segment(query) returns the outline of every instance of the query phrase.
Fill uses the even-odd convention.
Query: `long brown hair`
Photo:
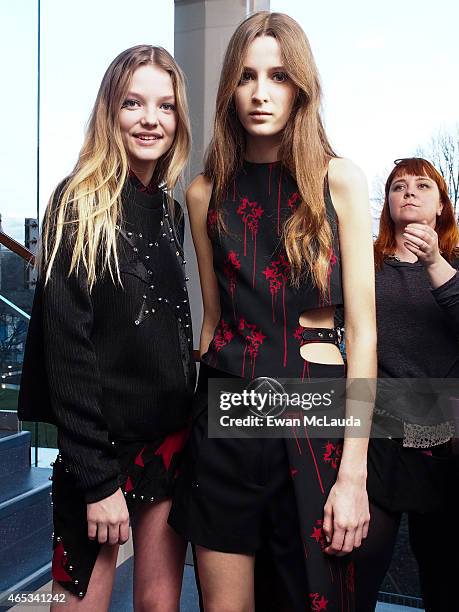
[[[245,132],[235,110],[234,95],[242,74],[244,60],[249,46],[258,36],[272,36],[278,41],[284,66],[290,78],[297,88],[297,94],[290,118],[283,132],[279,158],[297,182],[301,203],[285,224],[283,230],[285,248],[291,266],[293,283],[297,285],[305,269],[310,270],[314,282],[321,292],[325,294],[332,239],[331,229],[327,219],[324,198],[324,180],[330,158],[336,157],[325,133],[320,114],[321,100],[321,89],[317,68],[306,36],[297,22],[285,14],[261,11],[254,14],[241,23],[232,36],[225,54],[217,95],[213,138],[209,146],[205,161],[204,173],[214,184],[215,203],[220,231],[225,229],[221,213],[221,203],[230,180],[241,168],[245,150]]]
[[[388,177],[385,186],[385,197],[380,220],[378,236],[374,244],[375,264],[377,269],[381,269],[385,257],[393,255],[396,248],[396,238],[395,225],[390,215],[389,200],[390,187],[395,179],[403,175],[420,176],[427,176],[437,184],[440,196],[440,200],[443,206],[441,214],[437,218],[435,229],[438,236],[439,249],[446,260],[450,262],[459,255],[459,231],[445,180],[435,167],[428,160],[421,158],[408,158],[396,160],[395,165]]]
[[[128,174],[128,161],[119,126],[119,112],[127,94],[133,74],[140,66],[151,64],[166,70],[171,76],[175,97],[177,117],[177,126],[172,146],[157,162],[152,179],[158,184],[164,184],[167,191],[170,214],[174,214],[173,190],[187,161],[191,144],[191,137],[183,73],[173,58],[163,47],[140,45],[128,49],[119,54],[109,66],[102,80],[88,125],[83,145],[74,169],[62,188],[53,193],[45,213],[39,261],[39,268],[46,271],[45,282],[49,280],[52,267],[61,242],[64,238],[64,225],[74,226],[72,234],[73,251],[69,271],[69,275],[83,264],[86,269],[90,290],[102,271],[108,268],[113,279],[113,264],[119,281],[120,279],[116,240],[116,226],[121,220],[121,193]],[[102,266],[98,267],[99,251],[103,251]]]

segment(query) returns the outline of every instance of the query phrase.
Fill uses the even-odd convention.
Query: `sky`
[[[459,121],[459,81],[457,77],[459,62],[459,3],[453,0],[438,0],[434,3],[426,0],[346,0],[332,0],[324,4],[309,0],[271,0],[271,10],[287,13],[299,22],[309,39],[321,77],[324,95],[324,116],[327,132],[337,153],[351,159],[363,169],[367,177],[371,194],[378,176],[386,178],[395,159],[415,154],[417,148],[428,145],[432,136],[441,129],[451,130]]]
[[[73,169],[82,143],[86,124],[105,70],[118,53],[131,46],[144,43],[161,45],[173,53],[174,31],[173,0],[136,0],[133,4],[120,0],[41,0],[41,32],[40,205],[41,215],[55,185]],[[37,119],[36,97],[37,89],[37,0],[16,0],[12,2],[0,1],[0,53],[2,72],[2,88],[9,101],[4,110],[0,143],[0,165],[3,179],[0,183],[0,210],[4,229],[22,243],[24,239],[24,217],[37,217],[36,175]]]
[[[310,0],[271,0],[271,10],[288,13],[299,22],[308,36],[321,76],[324,94],[324,118],[327,131],[337,154],[353,159],[366,173],[371,191],[376,177],[386,175],[395,158],[412,155],[441,128],[450,129],[459,121],[459,81],[456,77],[459,55],[459,4],[453,0],[438,0],[433,4],[424,0],[397,2],[393,0],[330,0],[325,4]],[[101,78],[110,61],[123,49],[144,42],[163,45],[173,53],[173,0],[136,0],[135,4],[114,0],[42,0],[40,187],[40,205],[42,211],[55,184],[72,169],[82,142],[85,127]],[[0,160],[3,178],[0,184],[0,207],[4,229],[23,241],[23,218],[36,216],[36,113],[37,13],[35,0],[16,0],[12,2],[0,2],[0,49],[6,101],[3,112]]]

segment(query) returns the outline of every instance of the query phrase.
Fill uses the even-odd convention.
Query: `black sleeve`
[[[432,290],[432,294],[437,302],[445,312],[457,336],[459,337],[459,272],[455,272],[457,273],[449,280],[438,288]]]
[[[68,276],[72,248],[65,241],[59,248],[47,285],[41,288],[43,295],[42,312],[45,361],[52,409],[58,429],[59,445],[72,473],[76,478],[78,485],[84,492],[87,503],[98,501],[114,493],[118,487],[119,468],[113,447],[109,440],[107,426],[101,410],[102,390],[97,358],[92,341],[93,311],[86,275],[82,265],[79,271]]]

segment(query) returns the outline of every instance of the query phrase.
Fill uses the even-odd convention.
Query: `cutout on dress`
[[[307,342],[300,347],[300,356],[306,361],[310,363],[315,363],[319,365],[343,365],[344,361],[338,346],[334,344],[321,342]]]

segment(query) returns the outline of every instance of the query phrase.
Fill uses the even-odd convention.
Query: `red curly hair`
[[[422,158],[407,158],[394,161],[395,165],[388,177],[385,186],[385,197],[379,225],[379,233],[374,245],[375,264],[377,269],[381,269],[385,257],[393,255],[396,249],[395,230],[395,225],[390,215],[389,202],[389,192],[392,182],[397,178],[404,175],[419,176],[426,176],[435,181],[439,190],[440,198],[443,208],[441,213],[436,222],[435,230],[438,235],[439,249],[445,259],[450,262],[459,255],[459,230],[445,180],[435,167],[428,161]]]

